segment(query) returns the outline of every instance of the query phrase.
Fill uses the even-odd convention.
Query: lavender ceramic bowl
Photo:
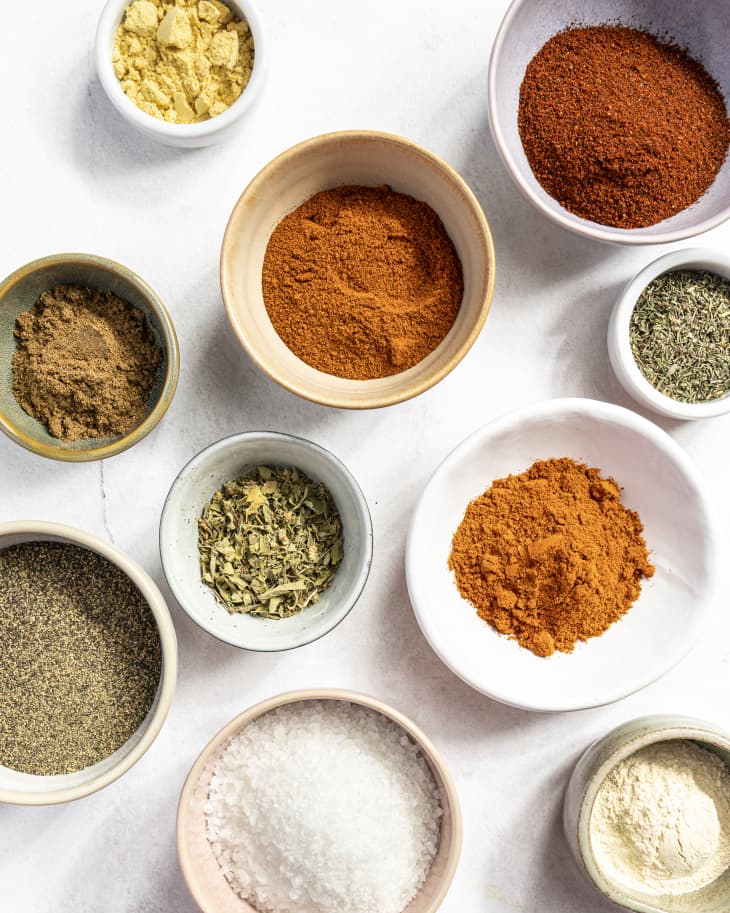
[[[667,243],[682,240],[713,228],[730,217],[730,159],[726,160],[710,189],[699,201],[671,218],[650,227],[630,230],[601,225],[579,217],[567,211],[542,188],[533,174],[523,149],[518,130],[517,117],[520,86],[528,63],[549,38],[573,24],[596,25],[615,21],[674,39],[700,61],[718,83],[726,99],[730,99],[730,32],[727,0],[698,0],[692,3],[675,0],[514,0],[502,23],[493,46],[489,72],[488,106],[491,130],[500,156],[519,190],[541,212],[558,225],[583,236],[601,241],[633,245]]]

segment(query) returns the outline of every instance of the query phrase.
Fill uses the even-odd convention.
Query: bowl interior
[[[480,691],[506,703],[535,710],[568,710],[595,706],[618,699],[650,683],[679,661],[690,649],[708,612],[714,574],[714,542],[709,510],[693,468],[677,444],[653,424],[624,408],[587,400],[556,400],[511,414],[494,421],[465,440],[438,468],[424,491],[412,521],[407,548],[406,565],[409,592],[418,621],[435,651],[456,674]],[[477,616],[475,609],[459,595],[447,563],[453,535],[470,500],[481,494],[495,479],[526,470],[535,460],[567,456],[601,469],[603,474],[613,476],[622,488],[622,503],[639,513],[645,528],[644,535],[657,573],[643,583],[641,595],[629,612],[601,636],[577,645],[573,653],[540,658],[495,631]]]
[[[572,230],[600,236],[606,240],[624,243],[630,238],[635,243],[654,243],[687,237],[723,220],[730,205],[730,158],[726,160],[709,191],[691,207],[653,226],[629,230],[598,225],[570,213],[544,191],[534,176],[523,150],[517,123],[520,86],[530,60],[549,38],[573,24],[593,25],[616,21],[674,39],[700,61],[719,85],[726,99],[730,98],[730,36],[727,29],[727,8],[725,0],[704,0],[699,4],[661,0],[517,0],[508,14],[491,75],[492,88],[490,97],[492,126],[502,155],[522,190],[544,211]]]
[[[730,746],[725,739],[709,740],[706,732],[674,727],[672,730],[662,729],[648,733],[639,744],[632,742],[624,745],[599,771],[591,786],[589,802],[590,812],[586,819],[586,836],[583,847],[590,847],[589,874],[598,877],[600,889],[609,895],[614,902],[643,913],[724,913],[730,905],[730,869],[726,870],[721,876],[705,888],[679,896],[664,895],[660,896],[631,890],[614,882],[610,874],[604,871],[595,856],[590,837],[590,818],[597,793],[606,777],[617,764],[646,745],[674,739],[688,739],[717,755],[730,768]]]
[[[153,411],[162,414],[161,401],[164,396],[171,398],[177,375],[177,359],[170,357],[169,334],[150,298],[151,292],[130,270],[99,258],[71,256],[67,259],[52,258],[27,265],[8,278],[0,288],[0,425],[19,443],[44,455],[64,459],[97,459],[117,451],[119,442],[128,439],[134,442],[152,428],[141,429],[148,424]],[[42,423],[26,413],[17,402],[13,394],[12,358],[16,348],[14,329],[16,319],[19,314],[32,308],[41,293],[61,284],[70,284],[112,291],[142,311],[146,316],[163,357],[155,383],[149,395],[146,415],[136,428],[124,436],[66,441],[53,437]]]
[[[273,433],[252,433],[227,438],[201,452],[183,470],[172,486],[163,512],[160,530],[160,547],[166,578],[178,601],[198,625],[215,636],[236,646],[259,651],[287,650],[318,639],[337,625],[348,613],[358,598],[366,582],[372,558],[372,528],[367,504],[355,480],[338,460],[322,448],[303,440]],[[344,552],[343,559],[332,582],[316,604],[289,618],[273,620],[237,613],[232,614],[216,600],[212,590],[200,579],[197,522],[206,504],[222,484],[259,465],[295,466],[315,481],[321,481],[332,493],[342,521]]]
[[[276,707],[304,699],[333,700],[347,700],[374,709],[398,723],[419,746],[440,791],[443,812],[438,851],[424,885],[402,913],[433,913],[439,906],[453,877],[461,848],[461,816],[453,785],[433,749],[407,720],[378,701],[348,692],[329,693],[313,691],[306,693],[295,693],[265,702],[238,717],[214,738],[197,760],[182,791],[178,813],[177,838],[183,873],[196,901],[204,913],[257,913],[256,909],[234,892],[222,873],[206,835],[205,805],[213,772],[231,739],[256,718]]]
[[[76,798],[68,793],[73,792],[83,795],[93,790],[87,789],[100,780],[110,781],[109,775],[132,754],[149,733],[160,712],[160,705],[163,698],[163,686],[166,677],[164,648],[163,650],[161,675],[154,701],[146,716],[134,734],[111,755],[96,764],[70,774],[46,776],[28,774],[0,765],[0,796],[3,801],[23,802],[23,797],[34,798],[36,804],[41,804],[46,797],[50,801],[58,801],[58,793],[67,793],[66,798]],[[0,550],[28,541],[41,541],[64,542],[83,547],[89,546],[66,536],[37,532],[17,532],[0,534]],[[161,646],[165,645],[161,635]]]
[[[230,321],[240,341],[262,369],[290,391],[322,403],[347,408],[367,408],[400,401],[427,389],[455,366],[477,337],[490,303],[494,279],[494,258],[489,230],[477,201],[455,173],[432,155],[401,138],[372,133],[331,134],[303,143],[274,160],[249,186],[233,210],[223,245],[221,268],[223,294]],[[261,282],[262,266],[269,238],[281,219],[319,191],[343,185],[385,185],[429,204],[439,214],[462,262],[465,292],[456,322],[441,344],[420,363],[397,375],[366,381],[338,378],[315,370],[292,353],[275,332],[264,305]]]

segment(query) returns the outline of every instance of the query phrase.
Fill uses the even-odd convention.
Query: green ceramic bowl
[[[66,461],[89,461],[107,458],[128,449],[141,440],[157,425],[171,403],[177,384],[179,369],[179,350],[174,327],[167,311],[153,290],[136,274],[122,265],[98,256],[86,254],[58,254],[34,261],[20,268],[0,284],[0,428],[17,443],[29,450],[48,458]],[[41,293],[59,284],[72,284],[112,291],[144,312],[163,354],[155,385],[150,393],[147,412],[142,422],[129,433],[121,437],[86,439],[72,442],[53,438],[42,423],[25,413],[15,399],[12,390],[12,358],[15,348],[14,326],[17,315],[31,308]]]

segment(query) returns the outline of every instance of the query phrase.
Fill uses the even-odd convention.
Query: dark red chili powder
[[[530,61],[521,86],[518,119],[519,133],[530,165],[541,186],[568,211],[594,222],[629,229],[650,226],[679,212],[698,200],[709,189],[722,165],[730,143],[730,123],[721,90],[701,64],[676,44],[661,40],[646,32],[614,24],[589,27],[572,27],[553,36]]]

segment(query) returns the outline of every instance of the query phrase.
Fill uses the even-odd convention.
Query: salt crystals
[[[229,744],[213,772],[206,809],[207,833],[215,856],[234,891],[264,913],[401,913],[422,886],[438,849],[441,811],[439,790],[419,749],[400,726],[375,711],[343,701],[305,701],[282,706],[250,723]]]

